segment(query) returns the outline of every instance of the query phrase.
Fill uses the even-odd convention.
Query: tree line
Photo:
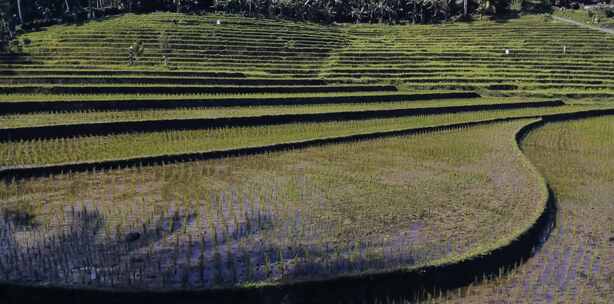
[[[74,21],[85,20],[106,15],[127,12],[175,11],[189,13],[198,13],[214,11],[243,14],[247,16],[279,17],[288,19],[324,22],[397,22],[406,21],[418,23],[428,23],[475,14],[492,15],[507,14],[513,6],[524,1],[527,4],[539,2],[549,2],[549,0],[384,0],[0,0],[0,13],[4,19],[14,19],[10,21],[17,24],[28,24],[36,22],[63,21]]]
[[[30,29],[57,23],[76,23],[104,16],[130,12],[141,13],[156,11],[174,11],[186,13],[223,12],[255,17],[268,17],[329,23],[333,22],[424,23],[433,23],[453,19],[470,18],[471,15],[494,16],[507,14],[512,10],[548,10],[551,0],[0,0],[0,41],[9,41],[18,29]]]

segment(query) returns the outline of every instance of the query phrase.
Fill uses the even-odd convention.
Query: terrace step
[[[299,149],[326,144],[334,144],[364,140],[370,140],[384,137],[409,135],[446,130],[453,128],[463,128],[526,118],[534,118],[534,116],[527,117],[499,118],[472,121],[434,126],[413,128],[408,129],[355,134],[336,137],[319,138],[293,142],[285,142],[256,147],[242,147],[223,150],[218,150],[165,155],[153,155],[120,159],[95,160],[47,165],[0,167],[0,180],[7,181],[38,177],[42,177],[70,172],[83,172],[124,168],[136,166],[148,166],[169,163],[185,162],[199,160],[217,159],[237,156],[252,155],[294,149]]]
[[[476,120],[442,125],[366,133],[361,133],[336,137],[309,139],[301,141],[277,143],[258,147],[242,147],[223,150],[217,150],[166,155],[154,155],[120,159],[97,160],[48,165],[0,167],[0,180],[6,181],[45,176],[69,172],[85,172],[95,170],[102,170],[141,166],[158,165],[164,163],[170,163],[223,158],[235,156],[250,155],[294,149],[299,149],[326,144],[336,144],[346,142],[353,142],[361,140],[370,140],[384,137],[409,135],[437,131],[448,130],[454,128],[463,128],[521,119],[538,118],[538,116],[524,116],[495,118],[484,120]],[[595,110],[586,110],[574,112],[551,114],[541,117],[550,121],[564,119],[610,115],[614,114],[614,109],[599,109]]]
[[[190,77],[213,78],[241,78],[246,77],[244,73],[234,72],[226,72],[222,71],[218,72],[196,71],[168,71],[146,70],[120,70],[98,69],[94,65],[90,68],[84,67],[77,69],[65,69],[73,66],[57,66],[57,69],[47,65],[39,66],[21,66],[14,69],[8,69],[5,67],[0,68],[0,77],[5,76],[32,76],[39,77],[55,75],[62,76],[142,76],[179,77]]]
[[[449,106],[441,106],[399,109],[377,110],[366,110],[322,113],[289,114],[254,116],[209,118],[160,120],[82,123],[63,125],[59,124],[55,125],[17,128],[0,129],[0,141],[18,141],[23,140],[100,135],[105,135],[136,132],[142,133],[175,130],[190,130],[229,127],[256,126],[295,123],[353,120],[439,114],[479,111],[530,108],[556,107],[565,105],[561,100],[547,100],[543,101],[502,103]]]
[[[107,99],[64,101],[26,101],[0,102],[0,115],[5,114],[30,113],[40,112],[96,110],[128,110],[161,109],[194,108],[244,106],[300,105],[334,104],[351,103],[363,103],[413,101],[419,101],[443,99],[478,98],[479,94],[472,92],[428,92],[426,93],[399,93],[377,94],[343,95],[321,96],[277,97],[223,97],[203,99],[194,98],[138,99]]]
[[[390,85],[352,85],[310,86],[305,85],[287,86],[191,86],[187,85],[177,86],[157,86],[153,85],[133,86],[97,86],[93,85],[83,86],[6,86],[0,86],[0,94],[236,94],[259,93],[312,93],[355,92],[390,92],[397,91],[397,87]]]
[[[290,85],[303,86],[322,86],[341,81],[329,81],[321,79],[305,79],[295,78],[291,79],[275,78],[207,78],[185,77],[152,77],[148,76],[136,77],[109,77],[105,76],[91,77],[59,77],[55,76],[17,77],[4,77],[0,76],[0,84],[167,84],[190,85],[229,85],[274,86],[286,86]]]

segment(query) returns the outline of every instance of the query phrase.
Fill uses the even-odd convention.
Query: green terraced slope
[[[167,13],[124,15],[77,26],[63,25],[21,35],[22,50],[16,54],[0,54],[0,248],[11,248],[10,253],[0,257],[0,288],[3,282],[72,287],[138,289],[199,288],[205,293],[234,287],[263,298],[278,288],[302,288],[302,280],[357,280],[364,285],[348,284],[374,296],[388,284],[372,284],[374,278],[413,277],[400,288],[423,293],[422,287],[439,288],[436,278],[464,284],[525,260],[546,228],[547,184],[517,147],[520,137],[540,120],[614,112],[610,99],[614,96],[614,36],[533,16],[503,21],[401,26],[364,25],[324,25],[223,15],[198,16]],[[144,47],[134,63],[129,65],[129,47],[137,42]],[[409,239],[419,229],[423,235]]]
[[[612,96],[614,89],[614,36],[559,22],[546,22],[542,16],[527,16],[502,22],[482,21],[437,25],[390,26],[374,25],[355,25],[343,27],[350,40],[350,46],[338,52],[331,64],[322,74],[328,78],[350,77],[364,79],[391,81],[411,90],[453,89],[468,90],[480,90],[495,94],[547,96]]]

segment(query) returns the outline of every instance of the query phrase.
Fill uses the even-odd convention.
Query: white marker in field
[[[505,49],[505,55],[509,55],[510,54],[510,50],[509,49]]]
[[[221,23],[222,23],[220,19],[217,19],[216,24],[217,25],[221,25]]]

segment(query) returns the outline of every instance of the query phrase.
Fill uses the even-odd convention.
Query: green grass
[[[189,94],[193,93],[218,94],[259,93],[285,93],[290,94],[296,92],[301,93],[338,92],[369,92],[396,91],[395,87],[376,85],[364,85],[360,84],[350,85],[299,85],[291,86],[287,85],[273,86],[257,85],[253,86],[225,85],[192,85],[158,84],[154,85],[144,84],[94,84],[90,85],[78,84],[57,85],[53,84],[47,85],[25,85],[0,85],[0,91],[4,94],[27,94],[31,92],[35,93],[50,94]]]

